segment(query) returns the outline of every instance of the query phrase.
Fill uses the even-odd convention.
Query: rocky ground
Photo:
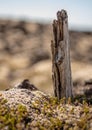
[[[12,88],[5,91],[0,91],[0,130],[46,130],[92,130],[92,96],[91,94],[90,98],[83,96],[72,98],[67,99],[63,98],[59,101],[55,98],[40,91],[32,84],[30,84],[28,80],[24,80],[23,82],[19,84]]]
[[[92,71],[92,54],[91,56],[92,50],[92,32],[83,32],[71,31],[69,32],[70,36],[71,50],[71,62],[73,82],[74,87],[73,88],[73,92],[76,96],[76,94],[83,94],[67,100],[64,98],[59,101],[50,94],[54,95],[53,94],[53,88],[51,74],[51,54],[50,45],[52,37],[52,28],[51,24],[44,24],[28,22],[22,21],[0,20],[0,90],[1,88],[0,95],[0,130],[48,130],[92,130]],[[23,79],[29,79],[31,83],[27,80]],[[14,88],[14,83],[16,85]]]
[[[50,44],[52,39],[52,28],[51,24],[45,24],[28,22],[15,20],[16,21],[6,20],[0,20],[0,88],[1,90],[10,87],[19,82],[27,78],[41,90],[47,93],[53,94],[53,88],[51,74],[51,53]],[[73,89],[74,93],[85,93],[89,91],[89,89],[91,93],[92,85],[92,53],[92,32],[84,32],[70,31],[69,34],[70,34],[71,54],[71,60],[72,72],[74,87]]]

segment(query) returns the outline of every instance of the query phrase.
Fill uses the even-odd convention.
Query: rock
[[[14,107],[20,104],[21,104],[27,107],[28,111],[30,108],[31,103],[35,101],[36,99],[39,100],[41,99],[39,98],[45,97],[47,98],[48,96],[44,93],[40,91],[32,84],[30,84],[28,79],[25,79],[21,84],[20,82],[17,86],[16,84],[15,87],[8,89],[7,89],[4,91],[0,91],[0,94],[4,97],[2,98],[7,99],[8,103],[7,101],[7,105],[11,106],[10,107],[14,106]]]

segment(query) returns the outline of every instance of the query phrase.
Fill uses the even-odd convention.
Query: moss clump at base
[[[13,107],[10,108],[6,103],[7,103],[7,100],[3,98],[1,98],[0,101],[0,130],[21,130],[25,128],[26,127],[26,123],[27,115],[28,114],[27,111],[26,107],[20,104],[17,108]]]
[[[30,105],[30,110],[27,110],[27,109],[24,105],[20,104],[17,105],[17,107],[11,106],[13,107],[8,107],[10,106],[6,103],[8,102],[6,99],[2,98],[0,98],[0,130],[40,130],[80,130],[91,130],[92,128],[92,104],[91,106],[90,101],[88,102],[82,97],[76,97],[72,99],[70,97],[67,101],[65,100],[67,99],[63,98],[59,101],[58,102],[57,98],[51,97],[45,97],[45,96],[41,98],[43,99],[35,99]],[[81,103],[80,101],[81,99]]]

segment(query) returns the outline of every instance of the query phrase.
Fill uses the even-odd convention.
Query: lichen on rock
[[[82,101],[78,100],[81,98],[82,100],[82,97],[79,98],[79,97],[72,99],[68,98],[67,102],[65,98],[62,98],[59,102],[56,98],[46,94],[38,90],[34,85],[30,84],[28,80],[24,80],[23,82],[8,90],[4,91],[0,91],[0,130],[36,130],[61,130],[81,130],[79,129],[86,130],[91,130],[92,128],[92,106],[89,101],[88,104],[84,98],[83,97],[83,101],[81,100]]]

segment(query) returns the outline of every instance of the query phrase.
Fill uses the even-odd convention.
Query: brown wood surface
[[[69,41],[68,24],[68,19],[67,12],[64,10],[62,10],[57,12],[57,20],[54,20],[53,23],[53,35],[54,39],[55,40],[51,41],[52,57],[52,76],[54,89],[54,93],[57,98],[58,96],[58,99],[62,99],[60,98],[65,97],[67,98],[72,96],[72,81],[71,74],[70,57],[70,46]]]

